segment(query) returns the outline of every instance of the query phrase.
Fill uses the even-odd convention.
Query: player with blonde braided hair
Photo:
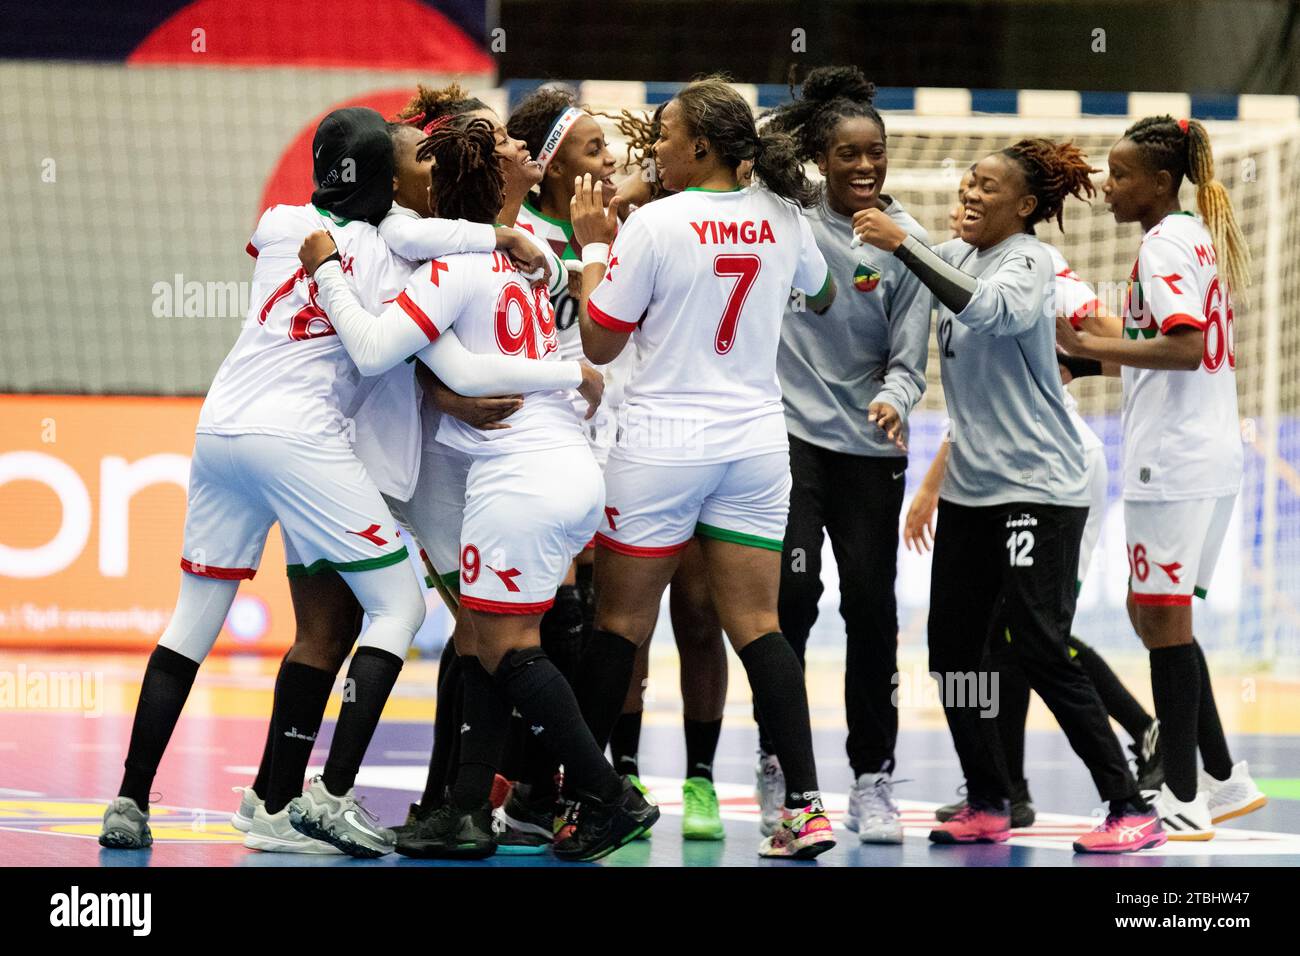
[[[1125,521],[1130,566],[1129,613],[1134,627],[1150,654],[1153,695],[1164,753],[1165,781],[1154,801],[1172,840],[1207,840],[1214,836],[1213,824],[1262,808],[1267,799],[1252,780],[1245,762],[1232,763],[1218,714],[1204,654],[1193,636],[1192,596],[1204,598],[1229,527],[1243,473],[1235,376],[1233,292],[1245,290],[1251,261],[1224,185],[1215,178],[1213,156],[1205,127],[1197,121],[1164,116],[1139,119],[1111,149],[1104,193],[1117,222],[1141,222],[1144,233],[1130,280],[1122,332],[1117,338],[1077,331],[1058,321],[1058,340],[1071,354],[1121,368],[1124,389],[1123,442]],[[1198,216],[1182,209],[1178,195],[1184,176],[1196,184]],[[1196,756],[1199,747],[1205,771],[1198,780]]]

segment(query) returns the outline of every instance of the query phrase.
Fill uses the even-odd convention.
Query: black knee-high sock
[[[477,657],[464,657],[462,719],[459,731],[459,759],[451,794],[454,804],[464,810],[470,810],[488,802],[510,719],[511,707]]]
[[[403,660],[395,654],[375,647],[363,646],[355,652],[348,672],[344,698],[323,775],[323,781],[327,790],[336,796],[341,796],[351,789],[385,705],[403,665]]]
[[[557,591],[554,605],[544,614],[540,624],[540,642],[543,650],[572,687],[576,687],[582,666],[582,656],[590,632],[586,624],[594,611],[594,602],[590,602],[591,567],[587,565],[585,577],[586,592],[583,591],[583,567],[578,567],[578,584],[561,586]],[[529,785],[530,800],[541,801],[556,796],[556,777],[560,766],[547,749],[532,738],[522,720],[515,719],[507,749],[511,758],[510,767],[518,773],[510,779],[517,779]]]
[[[1132,695],[1119,678],[1100,655],[1088,645],[1075,636],[1070,636],[1067,643],[1072,650],[1076,659],[1096,688],[1108,714],[1120,724],[1134,741],[1140,741],[1154,719]]]
[[[1200,698],[1198,713],[1198,744],[1203,764],[1207,773],[1217,780],[1225,780],[1231,775],[1233,763],[1219,715],[1205,656],[1201,647],[1194,637],[1193,642],[1201,674]]]
[[[638,756],[642,717],[642,710],[630,713],[622,713],[617,719],[610,735],[610,753],[615,770],[620,774],[639,776]]]
[[[1194,647],[1189,644],[1154,649],[1149,652],[1156,715],[1161,725],[1160,733],[1166,782],[1175,797],[1184,802],[1192,800],[1197,792],[1197,741],[1201,672]]]
[[[582,715],[572,689],[540,647],[509,651],[503,658],[494,676],[505,695],[524,718],[532,735],[548,748],[557,761],[563,763],[567,780],[572,783],[575,790],[593,794],[600,799],[613,799],[621,790],[621,780],[605,759]]]
[[[794,651],[780,632],[771,632],[753,641],[741,650],[739,656],[746,670],[754,699],[772,741],[786,779],[787,793],[786,806],[792,809],[801,808],[820,797],[813,752],[807,696],[798,659]]]
[[[252,789],[256,795],[264,800],[267,791],[275,737],[275,702],[273,697],[273,704],[271,718],[268,722],[267,734],[262,755],[259,762],[258,770],[252,785]],[[287,661],[288,653],[281,660],[281,670]]]
[[[584,642],[584,610],[583,599],[576,585],[563,585],[558,588],[553,605],[544,613],[540,622],[540,641],[542,648],[572,686],[579,672]]]
[[[427,810],[441,805],[450,779],[454,759],[459,722],[457,718],[462,688],[462,663],[452,641],[447,640],[440,658],[435,711],[434,738],[425,788],[420,801],[421,808]]]
[[[722,718],[715,721],[696,721],[688,719],[683,720],[687,758],[686,776],[713,780],[713,766],[722,724]]]
[[[133,799],[143,809],[148,810],[148,797],[157,769],[193,684],[200,664],[160,644],[152,652],[146,668],[136,709],[119,795]]]
[[[277,813],[291,800],[301,794],[306,770],[320,727],[335,677],[334,673],[300,663],[286,661],[281,667],[276,680],[272,720],[275,733],[265,793],[257,791],[263,797],[268,813]]]
[[[1025,743],[1025,728],[1030,700],[1030,686],[1021,667],[1015,661],[1002,658],[994,658],[999,680],[999,708],[996,723],[1014,799],[1025,785],[1024,759]]]
[[[594,629],[595,607],[595,598],[593,578],[594,564],[577,564],[576,569],[576,587],[581,601],[583,620],[583,649],[590,640]]]
[[[621,711],[634,670],[637,646],[623,636],[596,628],[584,654],[577,681],[572,687],[581,707],[581,712],[598,745],[603,751]]]

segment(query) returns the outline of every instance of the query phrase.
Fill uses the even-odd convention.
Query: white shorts
[[[481,612],[512,614],[539,614],[547,611],[575,556],[587,545],[597,527],[605,501],[600,470],[587,446],[573,445],[531,452],[473,457],[468,474],[461,539],[460,570],[460,606]],[[555,492],[559,480],[563,480],[564,494]]]
[[[410,501],[403,502],[384,496],[389,508],[405,530],[419,545],[422,557],[426,557],[445,585],[454,593],[458,592],[460,543],[467,477],[473,459],[464,453],[426,437],[423,444],[418,482]]]
[[[196,438],[189,479],[188,500],[181,565],[188,573],[223,579],[252,578],[258,566],[269,529],[278,520],[286,545],[289,577],[300,577],[324,570],[361,571],[397,564],[408,554],[383,499],[361,463],[348,446],[314,444],[261,434],[219,435],[200,433]]]
[[[1104,447],[1085,448],[1085,460],[1089,497],[1089,510],[1081,542],[1077,582],[1081,586],[1084,581],[1100,536],[1107,509],[1107,496],[1109,476],[1106,455]]]
[[[622,554],[643,557],[666,557],[683,551],[695,535],[777,551],[782,549],[792,484],[788,452],[773,452],[734,461],[702,465],[656,465],[627,461],[616,448],[605,465],[606,507],[597,538],[598,545]]]
[[[1151,501],[1125,501],[1125,518],[1130,570],[1130,586],[1138,605],[1189,605],[1192,596],[1205,597],[1227,532],[1236,497],[1230,496],[1167,502]]]

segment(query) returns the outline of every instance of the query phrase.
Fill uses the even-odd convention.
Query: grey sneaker
[[[143,849],[152,846],[153,839],[148,823],[149,812],[141,810],[137,803],[131,798],[119,796],[111,802],[104,813],[103,825],[99,839],[100,846],[112,849]]]
[[[244,842],[245,847],[261,851],[310,854],[331,854],[338,855],[342,852],[333,845],[304,835],[295,830],[290,820],[287,807],[274,814],[268,813],[263,802],[258,802]]]
[[[320,775],[314,777],[301,796],[291,801],[286,808],[292,825],[299,833],[331,844],[346,854],[361,858],[373,858],[385,855],[395,849],[396,837],[392,830],[383,827],[375,816],[354,797],[352,789],[342,796],[335,796],[327,790]]]
[[[848,810],[845,819],[845,827],[857,833],[862,843],[902,843],[903,835],[898,808],[892,797],[892,780],[890,774],[883,772],[861,774],[850,789]]]
[[[246,834],[251,830],[256,809],[264,805],[264,800],[255,791],[252,787],[233,787],[232,791],[241,793],[240,803],[237,811],[231,816],[230,821],[233,828]]]
[[[781,821],[786,796],[785,779],[778,758],[774,755],[761,755],[756,770],[756,786],[755,797],[760,807],[761,817],[760,829],[764,836],[771,836]]]

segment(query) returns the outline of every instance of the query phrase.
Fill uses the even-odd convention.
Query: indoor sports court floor
[[[144,655],[36,655],[0,653],[0,675],[8,675],[8,699],[0,695],[0,866],[438,866],[393,855],[374,861],[257,853],[246,848],[227,820],[239,797],[231,789],[251,781],[263,743],[277,661],[263,658],[214,658],[205,664],[155,784],[151,851],[103,851],[96,842],[103,806],[117,790]],[[1003,846],[937,847],[926,840],[935,807],[952,799],[959,773],[940,710],[923,702],[902,708],[897,791],[907,829],[903,846],[865,847],[842,828],[840,845],[817,860],[820,866],[1298,866],[1300,856],[1300,682],[1249,674],[1219,675],[1215,687],[1236,760],[1245,758],[1271,802],[1262,810],[1220,828],[1213,842],[1175,844],[1127,857],[1080,857],[1069,849],[1074,836],[1090,826],[1097,796],[1085,771],[1036,699],[1031,710],[1026,761],[1039,821]],[[752,798],[754,734],[743,671],[733,659],[728,707],[715,773],[727,827],[724,842],[691,844],[680,839],[680,776],[683,759],[676,659],[668,645],[655,651],[641,750],[642,772],[664,812],[650,840],[629,845],[597,866],[692,866],[813,865],[757,859],[757,810]],[[358,781],[358,791],[389,825],[400,821],[422,787],[432,734],[436,662],[412,662],[402,675]],[[823,653],[809,660],[809,684],[821,783],[836,821],[845,807],[849,771],[843,750],[842,664]],[[78,709],[53,709],[37,693],[42,681],[52,687],[56,671],[82,691]],[[1112,661],[1135,690],[1144,686],[1145,669],[1139,657]],[[473,866],[558,866],[551,857],[496,857]],[[333,724],[326,723],[312,761],[319,772]],[[923,675],[923,657],[906,654],[900,667]]]

